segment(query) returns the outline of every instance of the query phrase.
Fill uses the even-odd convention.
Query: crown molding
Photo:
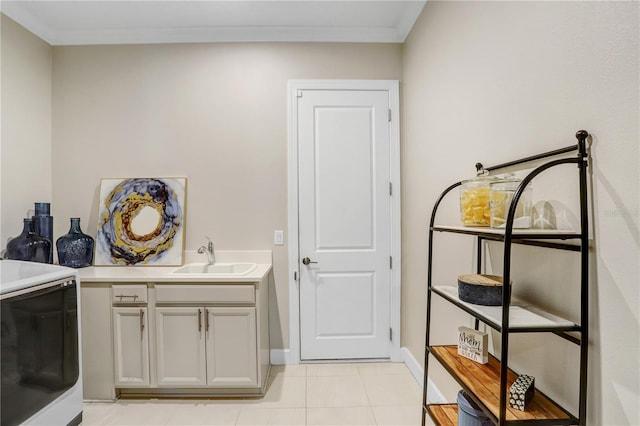
[[[123,28],[55,29],[54,24],[47,24],[47,19],[32,13],[32,9],[26,5],[33,2],[9,1],[0,1],[0,11],[51,45],[89,45],[122,44],[183,43],[258,42],[334,42],[373,43],[401,43],[405,40],[426,2],[422,1],[405,2],[400,19],[392,26],[375,25],[363,26],[343,26],[327,24],[287,26],[279,25],[243,25],[181,26],[170,27],[165,25],[154,28],[135,27]]]

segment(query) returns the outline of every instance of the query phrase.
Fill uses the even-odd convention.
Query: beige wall
[[[81,216],[84,230],[95,234],[97,215],[97,192],[101,177],[148,176],[188,176],[186,235],[186,249],[195,250],[210,235],[218,249],[274,249],[275,293],[272,297],[272,348],[289,348],[288,277],[287,246],[273,247],[273,229],[287,230],[287,80],[319,78],[354,79],[401,79],[401,45],[394,44],[196,44],[116,46],[54,47],[53,74],[54,111],[53,120],[53,174],[56,229],[62,231],[71,216]]]
[[[51,87],[52,47],[4,15],[0,14],[1,20],[1,89],[0,192],[0,250],[4,250],[8,238],[18,236],[22,230],[22,218],[27,217],[27,210],[34,210],[34,202],[51,202],[52,196],[51,169],[51,125],[52,91]]]
[[[98,184],[101,177],[140,175],[185,176],[189,177],[186,249],[195,249],[209,234],[221,249],[274,248],[276,281],[272,303],[272,347],[288,348],[288,301],[286,247],[271,247],[273,229],[286,229],[286,80],[308,78],[364,78],[401,79],[403,96],[402,172],[403,186],[403,343],[418,360],[423,356],[426,265],[426,228],[433,200],[445,185],[470,175],[476,160],[491,164],[572,143],[575,130],[585,128],[593,134],[593,201],[594,263],[592,274],[589,424],[639,424],[638,343],[638,214],[638,3],[592,2],[429,2],[405,46],[395,45],[311,44],[215,44],[131,46],[51,47],[2,17],[2,241],[20,231],[15,224],[34,201],[52,198],[56,237],[66,232],[69,216],[81,216],[84,230],[95,235]],[[570,406],[575,404],[575,349],[557,349],[564,341],[544,338],[515,342],[520,365]],[[518,279],[542,286],[541,302],[576,316],[575,296],[563,283],[577,278],[575,258],[550,259],[542,250],[517,254]],[[448,243],[435,265],[447,280],[474,257],[470,246],[461,253],[457,243],[467,244],[465,238]],[[452,316],[446,304],[439,304],[437,339],[445,340],[466,317]],[[35,160],[41,167],[35,175],[23,173]],[[53,135],[50,107],[53,86]],[[454,206],[447,211],[453,221]]]
[[[592,229],[594,236],[591,301],[588,421],[590,425],[640,425],[639,344],[639,181],[639,38],[638,2],[428,2],[403,49],[403,265],[403,343],[418,360],[423,358],[426,273],[425,261],[428,218],[437,194],[449,184],[471,176],[477,160],[489,165],[575,143],[574,133],[582,127],[592,133]],[[522,295],[522,283],[533,289],[526,295],[578,321],[577,293],[569,289],[578,277],[578,262],[570,255],[520,247],[515,255],[514,287]],[[577,348],[554,336],[530,338],[513,337],[511,352],[516,370],[536,376],[536,384],[573,410],[577,402]],[[455,283],[456,274],[470,271],[474,250],[470,243],[452,259],[438,252],[433,273]],[[461,319],[451,317],[446,305],[437,303],[436,340],[450,339]],[[575,172],[571,167],[564,174],[557,174],[551,184],[533,185],[536,197],[543,200],[556,183],[568,181]],[[448,209],[439,223],[458,221],[455,209]],[[453,254],[453,243],[440,238],[444,253]],[[500,247],[491,249],[493,266],[499,265]],[[451,385],[439,377],[436,384],[448,391]]]

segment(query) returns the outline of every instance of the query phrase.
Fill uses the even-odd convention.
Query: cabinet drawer
[[[201,304],[205,303],[222,304],[238,303],[247,304],[255,304],[255,293],[253,285],[194,285],[180,284],[178,285],[156,285],[156,303],[192,303]]]
[[[132,304],[147,303],[147,285],[135,285],[113,285],[112,290],[112,302],[119,304]]]

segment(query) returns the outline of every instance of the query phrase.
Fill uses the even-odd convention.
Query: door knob
[[[309,257],[306,257],[302,259],[302,263],[305,265],[308,265],[312,263],[315,264],[316,264],[319,262],[311,261]]]

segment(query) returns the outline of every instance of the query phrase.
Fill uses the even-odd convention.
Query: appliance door
[[[0,311],[1,319],[1,411],[1,418],[0,422],[3,426],[18,425],[45,407],[69,389],[78,381],[79,374],[77,299],[77,283],[67,279],[33,287],[2,295]]]

